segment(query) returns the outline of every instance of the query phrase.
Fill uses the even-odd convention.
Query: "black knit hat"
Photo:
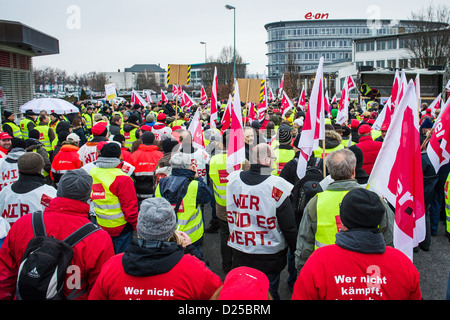
[[[376,193],[363,188],[356,188],[349,191],[344,197],[340,206],[340,217],[342,224],[346,226],[349,229],[361,228],[366,229],[373,229],[379,226],[385,213],[385,208],[380,198]]]
[[[115,158],[120,159],[121,153],[121,149],[118,143],[114,142],[111,142],[104,145],[101,150],[101,157]]]

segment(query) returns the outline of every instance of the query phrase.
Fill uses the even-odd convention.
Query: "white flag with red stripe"
[[[208,99],[208,98],[205,90],[203,86],[202,85],[201,92],[201,103],[205,105],[206,103],[207,105]]]
[[[249,124],[253,123],[251,122],[257,119],[257,116],[255,110],[254,104],[251,102],[249,102],[248,105],[249,110],[248,113]]]
[[[321,56],[315,78],[313,87],[311,93],[309,104],[306,114],[300,139],[297,148],[301,149],[297,167],[297,174],[300,180],[305,176],[308,161],[312,153],[319,145],[319,140],[325,139],[324,110],[324,104],[323,63],[324,59]]]
[[[300,107],[302,111],[304,111],[306,106],[306,99],[305,90],[303,87],[299,98],[298,104]]]
[[[178,87],[177,85],[173,85],[172,87],[172,91],[173,99],[175,99],[178,94]]]
[[[147,104],[145,100],[134,90],[132,90],[131,101],[131,103],[132,105],[137,104],[142,106],[146,106]]]
[[[413,248],[425,239],[425,212],[422,164],[420,145],[419,124],[419,118],[417,110],[417,97],[412,79],[404,89],[403,97],[396,109],[379,154],[377,158],[368,182],[369,188],[381,195],[395,208],[394,241],[394,247],[406,254],[412,261],[413,255]]]
[[[431,114],[434,115],[436,110],[441,108],[441,94],[443,93],[439,93],[439,94],[430,105],[429,107],[431,110]]]
[[[292,109],[294,108],[294,106],[292,102],[287,95],[286,92],[283,92],[283,97],[281,103],[282,118],[284,118],[287,112]]]
[[[148,104],[152,104],[153,102],[153,101],[151,97],[151,91],[147,90],[146,92],[145,90],[146,96],[146,101]]]
[[[450,102],[450,97],[442,108],[440,113],[434,124],[434,129],[427,148],[427,153],[430,160],[437,174],[438,170],[439,172],[440,167],[448,163],[450,158],[450,110],[449,106]]]
[[[218,117],[218,111],[217,107],[218,103],[217,92],[217,67],[215,67],[215,69],[213,79],[211,96],[210,105],[210,126],[212,130],[215,130],[216,126],[216,122]]]
[[[450,91],[450,80],[449,80],[446,85],[445,88],[447,91]]]
[[[325,111],[328,115],[330,118],[331,114],[331,106],[329,102],[328,91],[325,94],[324,107]]]
[[[269,100],[271,101],[275,100],[274,95],[271,87],[269,90],[270,91],[269,96]]]
[[[197,108],[197,109],[191,122],[188,128],[188,130],[191,134],[192,138],[192,145],[194,148],[201,149],[205,149],[205,145],[203,137],[203,129],[202,124],[200,120],[200,108]]]
[[[349,83],[348,80],[348,76],[345,82],[343,90],[342,90],[338,108],[338,111],[336,119],[336,123],[341,125],[347,121],[348,119],[348,111],[349,101],[349,91],[348,87]]]
[[[185,107],[189,108],[194,105],[195,105],[195,101],[184,91],[183,90],[182,96],[181,107]]]
[[[283,75],[280,83],[280,87],[278,93],[278,97],[281,98],[282,98],[282,93],[284,89],[283,90],[284,82],[284,75]]]
[[[245,141],[243,129],[242,118],[241,103],[240,99],[239,88],[237,80],[235,78],[234,85],[234,99],[231,105],[231,126],[228,144],[227,165],[226,163],[227,171],[230,173],[236,170],[239,170],[241,165],[245,160]]]
[[[380,130],[383,126],[383,125],[387,124],[389,125],[391,121],[392,112],[391,107],[392,103],[391,102],[391,96],[384,105],[384,107],[372,126],[373,131],[374,130]]]

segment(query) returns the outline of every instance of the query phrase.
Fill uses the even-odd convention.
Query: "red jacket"
[[[364,300],[368,299],[379,300],[422,300],[419,273],[409,258],[397,249],[387,246],[384,253],[378,254],[359,253],[344,249],[335,244],[316,249],[301,270],[294,286],[292,300]]]
[[[184,254],[181,259],[170,271],[150,276],[135,276],[125,273],[123,265],[123,258],[124,254],[122,253],[111,258],[104,266],[89,296],[89,300],[201,300],[209,300],[222,283],[219,277],[206,267],[204,263],[197,258],[189,254]],[[144,256],[135,263],[140,263],[148,257]]]
[[[57,153],[52,162],[51,170],[50,174],[52,179],[57,183],[63,174],[67,171],[81,168],[81,162],[78,153],[79,147],[72,145],[68,144],[62,146],[59,152]]]
[[[23,255],[29,242],[34,236],[31,219],[33,215],[29,214],[20,218],[11,228],[0,250],[0,300],[15,298],[16,282],[19,266]],[[87,299],[89,292],[93,286],[101,270],[102,265],[114,254],[114,250],[111,238],[104,230],[98,230],[84,239],[73,247],[74,255],[72,261],[72,265],[79,267],[81,272],[80,277],[81,285],[82,289],[87,289],[87,292],[77,299]],[[87,203],[67,198],[56,197],[52,200],[44,212],[44,219],[46,231],[48,236],[53,236],[58,239],[64,239],[81,227],[89,222],[88,216],[89,212],[89,206]],[[69,274],[66,283],[73,284],[75,274]],[[66,287],[64,291],[66,295],[71,291]]]
[[[361,136],[357,145],[361,150],[363,154],[364,162],[363,166],[362,167],[366,172],[369,176],[373,168],[375,161],[382,146],[382,142],[376,141],[375,142],[371,136]]]
[[[157,164],[164,154],[162,153],[156,145],[149,145],[141,144],[136,151],[131,154],[130,163],[132,165],[135,167],[133,174],[135,181],[135,187],[138,198],[142,199],[147,198],[154,193],[154,172]]]

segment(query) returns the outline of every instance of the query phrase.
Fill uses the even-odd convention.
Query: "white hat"
[[[68,135],[66,139],[67,141],[71,140],[77,142],[81,141],[80,140],[79,136],[77,134],[73,133],[72,133]]]

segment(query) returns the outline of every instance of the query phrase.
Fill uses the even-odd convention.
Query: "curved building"
[[[408,20],[377,20],[358,19],[340,20],[324,19],[320,20],[306,20],[273,22],[265,25],[268,36],[267,46],[268,66],[268,85],[273,88],[278,88],[283,74],[289,70],[293,73],[316,68],[319,62],[320,57],[324,56],[324,63],[328,64],[347,61],[352,61],[352,51],[353,40],[359,38],[365,38],[373,36],[392,35],[414,31],[414,21]]]

